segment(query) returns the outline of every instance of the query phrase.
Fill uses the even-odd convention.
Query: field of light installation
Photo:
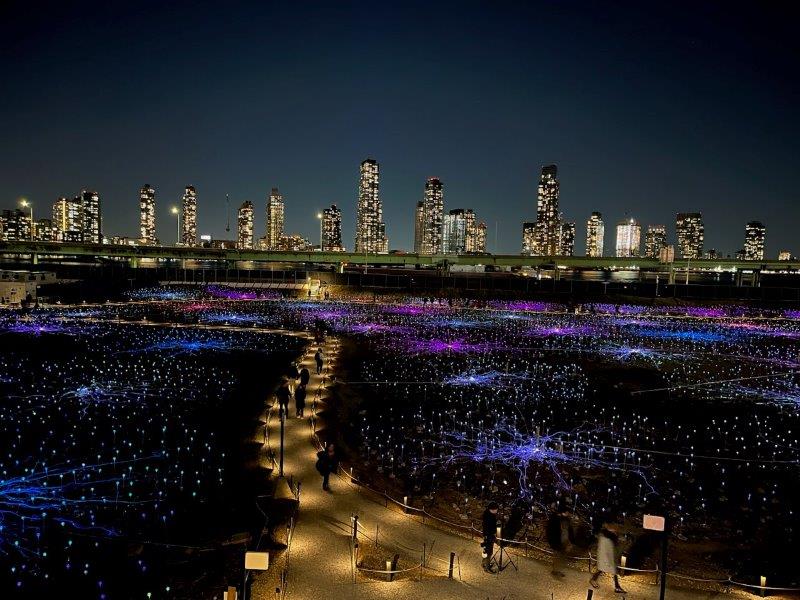
[[[790,311],[755,311],[740,307],[652,307],[592,305],[575,312],[551,303],[497,302],[458,307],[412,299],[386,304],[288,301],[213,288],[209,290],[147,290],[122,305],[6,314],[1,325],[4,348],[0,377],[3,452],[0,494],[5,585],[25,586],[40,575],[99,588],[112,570],[107,549],[123,545],[124,570],[145,573],[154,567],[152,547],[130,551],[136,539],[202,547],[209,530],[225,528],[208,515],[244,484],[231,478],[231,422],[224,433],[213,419],[240,394],[262,397],[275,385],[275,376],[254,381],[246,372],[266,363],[277,375],[301,348],[301,340],[260,330],[324,328],[343,339],[345,367],[333,389],[339,400],[336,431],[347,449],[346,466],[375,486],[462,525],[477,521],[487,500],[497,500],[514,519],[519,537],[540,540],[544,516],[557,504],[572,510],[585,537],[604,520],[615,520],[628,532],[629,566],[652,560],[652,542],[638,530],[644,511],[668,515],[678,542],[673,560],[684,572],[768,575],[775,582],[792,583],[795,570],[789,551],[798,534],[797,496],[791,491],[799,471],[797,430],[800,411],[800,315]],[[141,586],[171,581],[171,571],[141,578]],[[229,418],[246,420],[249,408]]]

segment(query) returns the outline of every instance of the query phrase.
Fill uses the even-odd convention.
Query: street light
[[[180,242],[180,213],[179,209],[175,206],[171,207],[171,214],[176,215],[176,247]]]
[[[32,203],[25,199],[21,199],[20,204],[23,208],[28,207],[30,211],[30,240],[34,242],[34,225],[33,214]]]
[[[323,247],[323,214],[320,212],[317,213],[317,218],[319,219],[320,223],[320,252],[323,252],[324,248]]]

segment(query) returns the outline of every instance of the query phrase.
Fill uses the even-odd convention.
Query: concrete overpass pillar
[[[668,278],[668,285],[674,286],[675,284],[675,272],[674,268],[672,264],[670,264],[670,268]]]
[[[31,257],[32,265],[38,265],[39,263],[39,258],[37,253],[32,253]]]
[[[737,268],[734,275],[734,284],[737,288],[742,286],[742,270]]]
[[[137,269],[139,265],[139,261],[138,257],[130,257],[128,260],[129,267],[133,269]]]
[[[760,269],[753,269],[752,287],[760,287],[761,271]]]

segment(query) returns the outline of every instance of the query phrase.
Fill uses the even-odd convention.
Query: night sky
[[[761,220],[767,227],[767,256],[786,248],[800,255],[800,100],[797,16],[775,3],[700,3],[502,2],[470,3],[298,2],[231,4],[123,2],[49,4],[5,1],[0,9],[0,127],[0,208],[12,208],[20,196],[31,198],[38,216],[49,215],[54,199],[91,187],[102,193],[104,234],[138,236],[138,189],[146,182],[156,187],[159,236],[174,241],[174,217],[168,213],[188,183],[197,187],[199,232],[225,238],[225,193],[230,193],[232,222],[239,203],[250,199],[256,206],[256,236],[264,235],[264,203],[271,187],[279,187],[286,201],[286,229],[318,240],[317,210],[334,202],[342,208],[345,245],[352,250],[359,161],[372,156],[381,163],[381,191],[391,248],[410,249],[413,239],[413,213],[427,176],[439,176],[445,184],[445,208],[472,207],[489,226],[489,251],[519,253],[522,221],[535,218],[536,185],[541,164],[558,164],[563,215],[578,223],[576,253],[583,254],[586,220],[592,210],[602,211],[606,224],[606,253],[612,252],[614,223],[625,216],[666,225],[672,242],[676,211],[703,211],[707,245],[729,254],[742,246],[746,220]]]

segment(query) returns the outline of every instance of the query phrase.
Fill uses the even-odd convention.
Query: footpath
[[[324,410],[329,399],[327,387],[336,368],[339,341],[330,335],[322,345],[325,363],[322,375],[317,375],[314,354],[318,345],[310,344],[298,368],[306,367],[311,374],[306,407],[306,419],[295,419],[293,400],[285,426],[284,472],[295,484],[300,483],[299,511],[286,558],[282,557],[267,572],[254,577],[249,599],[259,600],[287,598],[293,600],[378,598],[418,600],[459,599],[485,599],[585,600],[590,588],[588,566],[566,569],[563,579],[552,576],[550,563],[528,558],[514,549],[510,555],[516,564],[494,575],[482,571],[479,542],[430,525],[391,506],[386,506],[383,499],[352,482],[345,473],[330,478],[330,492],[323,491],[321,475],[315,469],[318,439],[314,432],[317,413]],[[657,600],[660,592],[654,577],[623,577],[621,581],[628,594],[615,594],[609,577],[600,579],[600,589],[593,591],[594,600],[617,598]],[[696,600],[706,598],[756,598],[761,596],[738,590],[729,594],[676,587],[668,584],[666,596],[668,600]],[[352,557],[353,515],[358,516],[358,540],[361,553],[372,558],[371,571],[359,569]],[[397,555],[401,557],[397,568],[401,573],[390,574],[375,571],[386,570],[385,561]],[[268,424],[271,440],[279,440],[279,422],[275,414]],[[452,579],[448,577],[451,553],[455,553]],[[286,572],[286,581],[279,581],[282,569]],[[376,556],[381,566],[374,566]],[[278,453],[277,442],[271,445]]]

